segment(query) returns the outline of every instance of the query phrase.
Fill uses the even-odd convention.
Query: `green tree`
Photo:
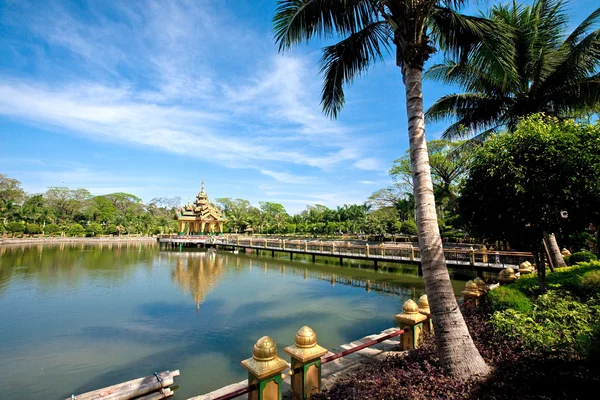
[[[59,221],[64,223],[65,222],[73,221],[76,214],[81,212],[84,206],[86,201],[92,197],[89,191],[85,189],[70,189],[66,187],[49,187],[44,196],[48,205],[53,211]]]
[[[456,302],[446,265],[437,220],[427,149],[423,106],[422,75],[424,64],[435,51],[435,45],[463,57],[467,56],[484,36],[500,33],[486,20],[459,14],[451,7],[464,2],[458,1],[424,0],[420,1],[395,0],[279,0],[274,19],[276,38],[281,50],[311,39],[316,36],[321,38],[344,37],[341,41],[323,48],[322,69],[324,75],[322,102],[324,113],[335,118],[345,103],[343,87],[356,77],[366,72],[374,61],[384,59],[384,54],[395,46],[396,64],[400,67],[405,88],[408,129],[421,259],[426,289],[429,296],[433,321],[436,327],[436,340],[441,362],[447,372],[459,378],[488,374],[489,369],[473,343]]]
[[[74,224],[73,224],[69,227],[68,234],[70,236],[80,236],[84,235],[85,231],[82,225],[76,223]]]
[[[443,216],[443,209],[448,208],[455,214],[458,209],[457,201],[458,193],[458,189],[468,169],[471,156],[471,152],[469,148],[463,145],[464,141],[452,142],[445,140],[433,140],[428,142],[429,160],[436,201],[441,208],[440,216]],[[396,185],[412,192],[412,172],[410,160],[410,154],[408,151],[403,157],[394,161],[394,165],[389,172]]]
[[[44,228],[44,230],[45,234],[49,235],[53,235],[60,232],[61,230],[59,226],[55,224],[47,224]]]
[[[512,33],[510,39],[505,40],[506,49],[499,51],[496,38],[486,38],[479,51],[471,53],[471,58],[460,60],[448,60],[442,64],[433,66],[427,73],[427,77],[463,87],[467,92],[450,94],[442,97],[427,110],[427,119],[434,121],[450,118],[455,122],[445,130],[443,137],[451,139],[475,134],[480,140],[502,127],[513,131],[520,119],[534,113],[544,112],[548,116],[571,117],[600,110],[600,29],[592,30],[600,21],[600,7],[596,10],[567,36],[566,29],[570,26],[566,13],[567,3],[560,0],[535,0],[529,7],[512,2],[508,5],[497,5],[490,11],[489,18],[497,23],[501,30]]]
[[[10,219],[17,213],[17,206],[24,200],[26,196],[24,191],[21,187],[21,182],[15,179],[10,178],[3,174],[0,174],[0,216],[5,224]]]
[[[545,291],[545,273],[544,252],[542,242],[545,232],[563,230],[578,231],[600,220],[600,125],[579,124],[535,115],[523,121],[512,134],[507,133],[490,138],[476,153],[460,199],[461,211],[473,233],[495,240],[508,240],[511,244],[523,246],[530,249],[536,257],[541,289]],[[562,211],[568,212],[568,219],[561,215]]]
[[[24,224],[21,222],[11,222],[7,224],[7,231],[13,234],[20,234],[24,233],[26,228]]]
[[[26,227],[26,232],[29,234],[38,234],[42,233],[42,229],[39,224],[33,223],[29,223]]]
[[[102,227],[99,223],[95,222],[91,222],[86,226],[85,231],[86,235],[89,236],[95,236],[102,235],[103,231]]]

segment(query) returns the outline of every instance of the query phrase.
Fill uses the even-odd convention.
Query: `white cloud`
[[[286,183],[298,184],[311,182],[315,180],[315,178],[306,176],[300,176],[288,173],[261,169],[260,172],[265,175],[269,176],[279,182]]]
[[[376,182],[367,180],[363,180],[359,181],[359,183],[367,185],[371,185],[376,184]]]
[[[358,168],[359,169],[366,170],[379,171],[383,169],[383,168],[380,161],[374,158],[364,158],[358,160],[354,163],[354,167]]]

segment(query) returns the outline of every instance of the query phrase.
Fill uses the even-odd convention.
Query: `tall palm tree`
[[[502,127],[513,132],[519,120],[532,114],[541,112],[561,118],[578,116],[600,111],[600,29],[592,29],[600,23],[600,7],[591,13],[583,22],[568,35],[564,34],[569,23],[562,0],[536,0],[529,6],[513,4],[509,6],[497,5],[490,11],[489,19],[495,21],[503,30],[512,33],[504,51],[496,51],[497,38],[492,37],[484,40],[478,51],[471,53],[469,58],[461,60],[449,60],[430,69],[425,76],[447,83],[457,84],[463,87],[467,92],[450,94],[442,97],[426,111],[427,120],[436,121],[449,118],[455,121],[444,132],[443,137],[450,139],[474,135],[473,140],[482,141]],[[561,267],[566,266],[553,233],[545,233],[545,241],[554,265]]]
[[[568,24],[564,3],[560,0],[536,0],[529,6],[513,4],[509,6],[497,5],[490,10],[489,17],[503,30],[511,33],[510,40],[506,42],[504,51],[496,51],[497,38],[492,37],[485,39],[479,49],[463,60],[448,60],[427,70],[426,77],[461,86],[467,92],[450,94],[442,97],[427,110],[426,119],[432,121],[450,119],[455,122],[444,131],[443,137],[449,139],[473,136],[481,141],[501,127],[513,132],[519,120],[529,115],[542,112],[559,118],[579,116],[586,113],[600,111],[600,29],[592,30],[600,21],[600,7],[591,13],[583,22],[568,35],[564,34]]]
[[[423,65],[435,51],[434,44],[459,56],[466,56],[491,29],[491,24],[484,19],[461,15],[453,8],[463,1],[437,0],[280,0],[274,17],[275,37],[281,51],[316,37],[322,38],[343,37],[338,43],[325,47],[321,61],[323,74],[322,105],[325,113],[335,119],[344,104],[344,85],[368,70],[373,62],[384,59],[385,53],[395,49],[395,62],[400,67],[405,87],[408,128],[417,216],[419,242],[425,286],[429,297],[440,359],[447,372],[458,378],[487,374],[489,369],[475,347],[457,305],[445,261],[437,219],[425,134],[422,85]]]

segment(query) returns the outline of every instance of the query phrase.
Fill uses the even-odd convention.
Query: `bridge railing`
[[[360,244],[338,241],[324,241],[312,240],[259,238],[244,236],[229,236],[211,237],[196,235],[161,235],[161,238],[187,242],[199,242],[236,245],[269,250],[275,250],[330,254],[337,256],[360,257],[371,258],[376,257],[380,259],[391,258],[391,259],[412,261],[421,259],[419,247],[400,243],[394,244],[388,243],[376,245]],[[475,265],[492,267],[497,266],[516,266],[525,261],[533,262],[533,254],[526,252],[481,250],[453,248],[444,248],[444,254],[448,264]]]

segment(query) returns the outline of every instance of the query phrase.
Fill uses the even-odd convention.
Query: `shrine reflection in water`
[[[369,264],[348,263],[341,267],[320,260],[314,265],[310,259],[289,261],[283,254],[278,258],[220,252],[212,255],[197,248],[182,252],[161,250],[156,244],[131,244],[75,245],[0,247],[0,307],[3,311],[0,333],[0,358],[5,366],[3,399],[61,398],[166,369],[181,369],[182,375],[176,380],[180,388],[175,398],[184,399],[246,378],[239,362],[251,354],[253,344],[261,336],[268,334],[274,338],[280,349],[291,343],[298,328],[306,324],[316,331],[321,345],[330,348],[394,325],[393,315],[399,311],[405,299],[424,294],[424,286],[415,266],[384,266],[375,273]],[[453,281],[457,294],[464,286],[464,281]]]

